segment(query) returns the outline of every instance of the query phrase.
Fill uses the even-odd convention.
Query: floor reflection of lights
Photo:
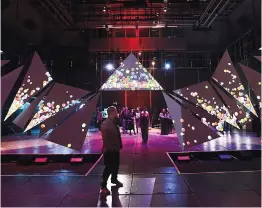
[[[1,153],[34,154],[46,154],[74,154],[79,152],[69,148],[58,145],[36,136],[9,136],[5,137],[2,137],[1,146]],[[230,133],[226,133],[221,137],[196,146],[190,148],[191,151],[209,151],[232,150],[237,150],[242,149],[246,150],[257,149],[261,148],[261,138],[255,137],[253,133],[235,132]],[[176,133],[168,135],[160,135],[160,129],[151,129],[149,132],[149,138],[147,148],[151,149],[155,149],[157,151],[167,152],[168,151],[183,151],[179,143]],[[101,153],[102,145],[101,132],[90,132],[86,137],[83,148],[81,153],[86,154],[97,153]],[[141,134],[139,130],[139,135],[130,135],[128,134],[122,135],[122,139],[124,146],[123,150],[129,152],[133,152],[135,147],[137,152],[146,151],[146,148],[142,144]]]
[[[136,183],[131,184],[132,179],[132,175],[125,175],[119,174],[118,176],[118,180],[122,182],[124,186],[125,187],[118,188],[113,184],[109,181],[111,181],[111,177],[109,177],[107,187],[111,192],[111,195],[105,196],[100,196],[98,200],[97,206],[100,207],[116,207],[114,206],[120,207],[124,206],[123,207],[127,206],[128,203],[129,205],[129,197],[126,195],[131,193],[131,185],[132,187],[132,193],[137,193],[137,191],[146,190],[147,195],[151,196],[150,203],[152,198],[155,186],[156,178],[157,177],[148,177],[150,178],[142,177],[138,177],[132,180],[136,182]],[[143,186],[142,188],[140,185],[137,184],[142,184]]]

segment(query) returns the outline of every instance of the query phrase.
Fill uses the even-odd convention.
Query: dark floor
[[[171,142],[169,146],[161,143],[173,138],[164,138],[160,136],[150,142],[148,147],[142,146],[140,136],[132,137],[133,143],[130,142],[131,136],[124,144],[124,148],[122,153],[119,179],[124,183],[124,187],[119,189],[112,188],[112,195],[105,198],[99,196],[99,187],[103,165],[103,159],[98,162],[87,176],[84,175],[90,170],[90,165],[86,164],[79,166],[72,166],[66,165],[57,167],[52,164],[40,167],[30,166],[32,171],[26,171],[21,167],[2,166],[2,173],[8,175],[2,175],[1,202],[2,206],[28,207],[32,206],[53,207],[76,207],[80,206],[85,207],[105,206],[142,207],[163,207],[172,206],[170,207],[209,206],[260,207],[261,203],[261,171],[246,172],[214,173],[205,173],[179,174],[166,153],[172,151],[172,144],[177,145]],[[260,138],[255,138],[250,141],[258,146],[261,142]],[[231,145],[243,145],[232,140]],[[19,171],[10,172],[10,169],[19,170]],[[107,185],[111,190],[111,184]]]

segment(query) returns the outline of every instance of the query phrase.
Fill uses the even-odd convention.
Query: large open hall
[[[261,207],[261,106],[261,0],[2,0],[1,6],[1,207]]]

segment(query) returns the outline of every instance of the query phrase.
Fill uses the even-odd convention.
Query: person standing
[[[149,122],[149,113],[145,110],[141,112],[140,121],[140,125],[142,137],[143,144],[147,144],[148,138]]]
[[[135,119],[136,131],[138,135],[138,131],[140,124],[140,110],[139,106],[136,110],[135,115]]]
[[[133,131],[136,136],[135,127],[134,129],[135,114],[134,110],[132,109],[129,114],[128,119],[128,128],[130,132],[130,135],[132,135],[131,131],[133,130]]]
[[[102,112],[98,107],[97,114],[97,126],[100,132],[101,129],[101,126],[103,118],[102,116]]]
[[[163,108],[160,114],[159,114],[161,126],[161,135],[168,135],[168,126],[167,117],[167,113],[165,108]]]
[[[107,182],[110,175],[111,175],[111,183],[116,184],[116,186],[121,187],[124,185],[117,179],[120,161],[120,151],[122,148],[122,141],[120,132],[119,128],[116,124],[117,115],[117,109],[113,106],[112,106],[107,109],[108,117],[103,123],[101,127],[102,136],[103,144],[103,152],[105,168],[103,172],[101,186],[101,192],[99,193],[107,195],[111,193],[110,192],[107,188]]]

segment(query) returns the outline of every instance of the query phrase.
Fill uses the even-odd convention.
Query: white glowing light
[[[38,91],[41,89],[38,87],[35,89]]]
[[[208,89],[208,86],[205,86],[206,89]]]
[[[197,140],[194,140],[194,143],[197,143]]]
[[[231,63],[228,63],[229,66],[231,66]]]
[[[86,127],[86,123],[83,123],[82,126],[84,129]]]
[[[183,143],[183,146],[185,146],[185,143]]]
[[[208,139],[209,140],[213,139],[212,138],[209,134]]]
[[[82,132],[84,132],[84,129],[82,129]]]
[[[70,95],[70,98],[73,98],[73,95]]]
[[[260,99],[262,97],[258,96],[257,95],[257,99]]]
[[[72,146],[69,142],[69,144],[67,144],[67,147],[70,148]]]
[[[192,130],[195,130],[195,128],[196,127],[192,126]]]
[[[182,132],[179,134],[182,136],[184,136],[184,133]]]
[[[30,79],[28,79],[27,81],[29,84],[30,80]]]
[[[180,129],[183,131],[181,132],[185,132],[185,128]]]
[[[114,68],[113,64],[110,63],[106,65],[106,68],[108,71],[112,71]]]

